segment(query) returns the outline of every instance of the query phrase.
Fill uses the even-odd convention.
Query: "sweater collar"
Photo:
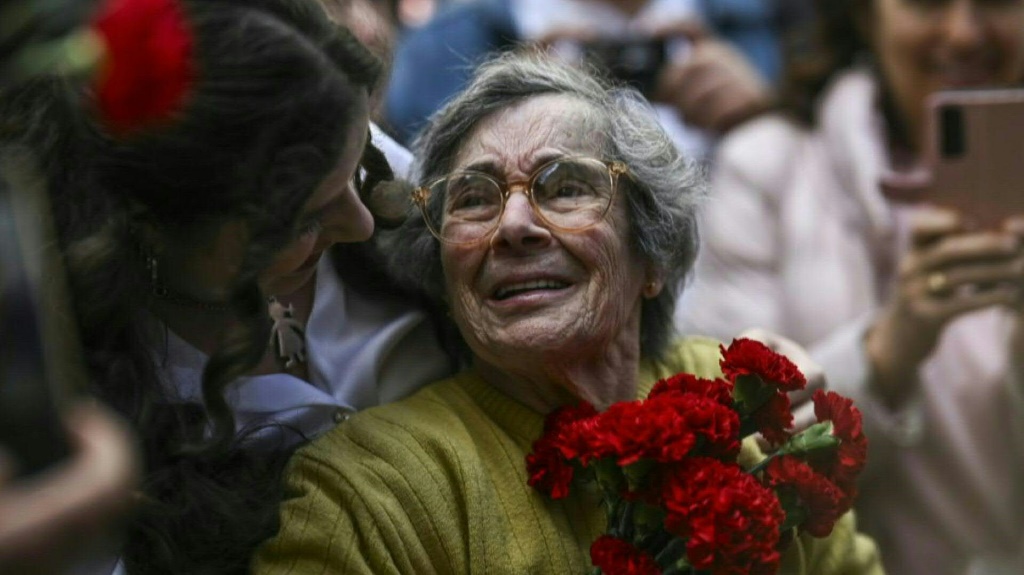
[[[459,383],[464,390],[499,427],[522,444],[528,446],[542,435],[546,415],[538,412],[513,398],[489,384],[474,370],[470,369],[457,376]],[[645,359],[640,362],[638,373],[637,399],[646,397],[658,378],[665,376],[654,362]]]

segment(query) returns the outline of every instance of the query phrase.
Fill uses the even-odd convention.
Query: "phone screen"
[[[1010,215],[1024,215],[1024,163],[1020,158],[1021,138],[1024,133],[1024,89],[974,89],[939,92],[929,99],[929,125],[926,155],[933,176],[929,197],[934,203],[956,209],[971,223],[979,227],[997,227]]]

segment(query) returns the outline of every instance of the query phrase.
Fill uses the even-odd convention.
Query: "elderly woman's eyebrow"
[[[507,173],[495,159],[488,158],[467,165],[459,169],[459,171],[472,171],[485,173],[499,179],[504,179]],[[570,155],[566,152],[557,150],[545,150],[532,158],[526,172],[530,174],[544,164]]]

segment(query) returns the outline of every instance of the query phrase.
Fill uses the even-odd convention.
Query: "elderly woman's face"
[[[928,94],[946,88],[1017,84],[1024,78],[1024,0],[874,0],[872,18],[868,24],[871,43],[897,107],[911,132],[911,137],[917,139],[923,136],[925,101]]]
[[[472,244],[441,244],[441,254],[450,306],[461,333],[476,355],[490,364],[519,371],[523,358],[548,351],[563,358],[604,348],[613,338],[632,337],[638,342],[641,293],[649,271],[630,247],[630,229],[624,201],[625,186],[620,185],[614,202],[606,217],[592,227],[570,233],[552,229],[536,216],[526,196],[519,190],[512,193],[494,233]],[[550,95],[532,98],[482,120],[470,135],[457,156],[453,170],[471,169],[488,172],[503,182],[524,182],[544,163],[564,156],[587,156],[600,158],[601,132],[589,119],[588,106],[568,96]]]

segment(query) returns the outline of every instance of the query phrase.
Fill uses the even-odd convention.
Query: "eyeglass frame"
[[[619,176],[629,175],[629,167],[621,160],[603,160],[586,156],[565,156],[550,160],[537,167],[527,179],[503,182],[491,174],[477,170],[461,170],[453,172],[432,181],[428,184],[416,187],[410,194],[410,200],[418,206],[425,225],[438,241],[453,245],[465,245],[481,241],[489,237],[498,229],[506,207],[514,189],[520,189],[526,197],[535,216],[551,229],[572,233],[584,231],[602,222],[607,216],[617,196]],[[605,165],[611,185],[611,193],[608,204],[600,215],[590,224],[577,228],[569,228],[557,225],[544,216],[533,195],[534,184],[543,171],[554,164],[574,160],[595,161]],[[480,176],[496,184],[502,198],[500,210],[494,219],[493,228],[476,238],[464,241],[447,240],[433,226],[427,212],[433,188],[453,176],[467,174]]]

